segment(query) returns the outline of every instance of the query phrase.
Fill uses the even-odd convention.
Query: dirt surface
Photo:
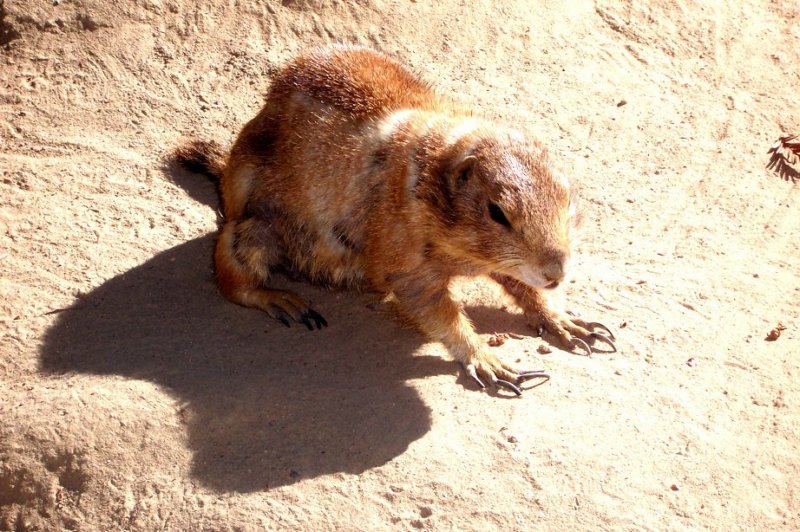
[[[793,1],[516,2],[311,0],[244,2],[172,0],[6,0],[0,27],[0,506],[0,530],[498,529],[799,529],[800,520],[800,186],[765,171],[766,151],[779,136],[800,131],[800,5]],[[553,379],[515,399],[477,391],[444,352],[373,305],[371,295],[331,291],[277,279],[313,300],[331,327],[312,334],[226,302],[215,288],[210,258],[219,209],[213,184],[169,166],[166,155],[187,132],[227,143],[257,110],[276,68],[298,51],[333,42],[360,42],[401,58],[446,93],[487,115],[535,132],[581,185],[586,221],[571,282],[555,294],[554,302],[614,328],[620,352],[579,356],[536,336],[488,280],[455,286],[482,335],[518,333],[490,349],[528,369],[547,369]],[[781,322],[785,327],[775,341],[765,339]]]

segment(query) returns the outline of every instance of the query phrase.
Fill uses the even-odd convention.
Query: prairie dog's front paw
[[[519,371],[508,365],[492,354],[482,351],[470,357],[463,364],[467,373],[481,388],[485,388],[487,383],[510,390],[517,395],[521,395],[522,390],[516,385],[525,380],[535,378],[549,379],[549,375],[540,370],[532,371]]]
[[[598,322],[588,322],[575,316],[565,315],[549,310],[545,312],[538,312],[533,316],[528,316],[530,325],[540,332],[546,330],[557,337],[566,346],[573,347],[577,345],[586,350],[588,355],[594,351],[590,345],[599,340],[610,346],[613,352],[617,351],[614,341],[615,337],[609,328]],[[599,329],[604,332],[598,332],[594,329]]]

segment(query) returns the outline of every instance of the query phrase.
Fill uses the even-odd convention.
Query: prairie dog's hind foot
[[[273,289],[251,288],[245,290],[241,290],[232,295],[231,299],[244,306],[259,309],[265,312],[271,317],[278,320],[287,327],[291,326],[291,320],[305,325],[309,330],[320,329],[328,325],[326,319],[309,305],[311,304],[291,291]]]

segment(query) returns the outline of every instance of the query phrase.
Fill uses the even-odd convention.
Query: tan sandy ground
[[[799,529],[800,513],[800,188],[765,171],[766,150],[779,135],[800,129],[800,4],[792,0],[728,2],[407,1],[7,0],[0,38],[0,308],[0,529],[24,530],[468,529]],[[615,328],[620,352],[583,357],[558,349],[540,355],[545,338],[510,339],[494,351],[525,368],[547,368],[553,379],[513,400],[477,392],[441,350],[370,305],[371,297],[296,285],[324,314],[332,326],[314,334],[225,302],[215,289],[210,258],[218,205],[212,183],[167,166],[165,155],[189,131],[227,143],[255,112],[277,66],[300,50],[330,42],[361,42],[402,58],[442,89],[486,114],[534,130],[581,182],[587,221],[572,281],[554,297],[568,308]],[[480,333],[532,333],[487,281],[460,288]],[[787,327],[777,342],[763,339],[779,321]]]

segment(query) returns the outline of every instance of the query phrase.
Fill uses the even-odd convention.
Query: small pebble
[[[552,349],[549,346],[542,344],[537,347],[537,352],[541,354],[547,354],[552,353]]]
[[[670,487],[671,490],[674,491],[678,491],[679,489],[677,485],[676,484],[672,484]]]

